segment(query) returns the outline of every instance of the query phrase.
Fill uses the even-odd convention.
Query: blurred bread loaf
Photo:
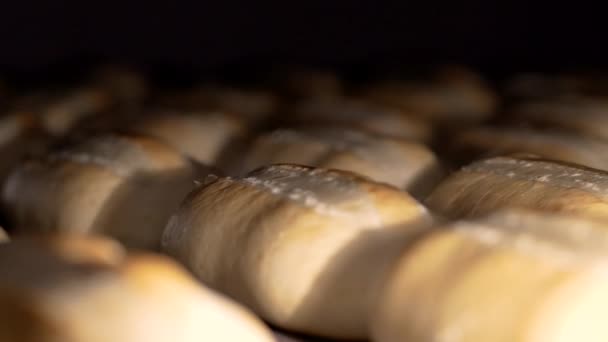
[[[534,125],[545,127],[551,127],[579,134],[585,136],[598,138],[604,140],[608,139],[608,100],[605,98],[579,96],[556,99],[528,101],[521,103],[510,110],[508,114],[512,116],[514,120],[519,120]]]
[[[2,193],[3,204],[16,232],[48,232],[52,231],[107,234],[116,238],[130,247],[147,248],[158,248],[160,235],[169,217],[186,194],[194,188],[194,181],[204,169],[196,168],[178,152],[161,141],[146,137],[125,135],[107,135],[91,138],[74,146],[56,152],[44,157],[28,161],[15,169],[5,184]]]
[[[365,130],[381,135],[399,138],[403,138],[423,142],[429,142],[433,135],[432,127],[429,123],[401,110],[368,102],[361,99],[340,97],[332,98],[315,98],[298,102],[292,107],[287,123],[295,126],[305,124],[328,125]]]
[[[0,246],[0,341],[46,342],[148,342],[173,340],[183,342],[218,341],[249,341],[269,342],[274,340],[264,324],[243,308],[197,283],[180,267],[165,257],[149,254],[126,255],[120,246],[109,240],[65,236],[42,239],[18,239]]]
[[[311,127],[297,130],[279,129],[261,136],[256,139],[244,160],[243,170],[252,170],[261,166],[278,163],[289,163],[313,166],[324,168],[345,170],[361,174],[377,181],[387,183],[410,192],[416,196],[422,197],[427,195],[440,179],[442,174],[438,159],[430,149],[419,143],[372,134],[362,131],[336,128]]]
[[[8,112],[0,116],[0,182],[3,182],[14,167],[25,158],[42,153],[45,150],[48,140],[35,117],[32,115],[22,112]]]
[[[78,87],[78,88],[50,91],[40,91],[27,94],[15,100],[13,106],[15,111],[27,113],[36,117],[36,119],[48,134],[55,137],[60,137],[67,134],[78,125],[94,116],[98,115],[111,108],[112,103],[112,99],[107,93],[100,89],[89,87]]]
[[[372,322],[372,339],[377,342],[408,341],[491,341],[500,342],[523,341],[603,341],[608,339],[608,329],[602,320],[608,309],[608,295],[605,290],[608,280],[608,267],[606,249],[608,238],[607,224],[577,219],[566,216],[516,212],[496,213],[492,218],[469,222],[456,222],[425,235],[404,252],[386,284]]]
[[[365,98],[377,103],[396,107],[433,122],[461,124],[484,121],[492,115],[497,105],[497,98],[493,92],[478,75],[468,70],[460,68],[445,68],[428,79],[417,81],[413,80],[407,81],[384,81],[367,86],[363,93]]]
[[[453,154],[463,159],[474,159],[479,156],[502,155],[512,153],[524,153],[537,155],[550,159],[573,163],[604,170],[608,170],[608,157],[605,157],[603,151],[608,148],[608,143],[601,140],[570,133],[553,131],[547,131],[528,129],[522,127],[488,126],[482,126],[456,133],[451,141]]]
[[[168,143],[181,152],[200,163],[214,165],[231,164],[227,154],[235,152],[229,148],[237,147],[233,144],[242,143],[246,133],[246,126],[244,122],[236,117],[222,112],[203,112],[186,114],[184,113],[169,112],[162,114],[157,114],[141,120],[133,125],[129,130],[142,134],[158,138]]]
[[[2,227],[0,227],[0,242],[3,242],[8,240],[9,239],[8,235]]]
[[[256,124],[266,119],[278,109],[279,103],[279,99],[273,92],[262,89],[247,89],[235,87],[207,84],[184,90],[177,92],[173,92],[166,94],[157,100],[165,108],[173,108],[178,110],[193,111],[215,111],[231,113],[252,124]]]
[[[279,74],[276,81],[278,90],[290,98],[330,98],[343,96],[345,92],[345,85],[337,74],[328,70],[305,68],[292,68]]]

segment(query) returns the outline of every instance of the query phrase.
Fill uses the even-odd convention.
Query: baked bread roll
[[[525,153],[537,155],[550,159],[573,163],[599,169],[608,170],[608,157],[604,158],[604,152],[608,147],[608,143],[601,140],[568,133],[533,130],[520,127],[494,127],[486,126],[468,130],[456,135],[452,140],[453,156],[457,156],[468,161],[480,156],[502,155],[512,153]]]
[[[608,90],[607,73],[595,70],[593,72],[587,73],[570,73],[548,74],[529,73],[516,75],[508,81],[505,91],[505,95],[510,98],[517,100],[550,100],[561,101],[569,97],[588,96],[596,97],[600,98],[608,95]]]
[[[146,119],[132,126],[132,131],[161,139],[196,161],[204,164],[215,165],[229,164],[227,152],[243,141],[246,131],[246,126],[244,122],[236,117],[220,112],[211,112],[207,113],[194,113],[188,114],[168,113],[156,115]]]
[[[0,242],[4,242],[9,240],[8,234],[6,232],[1,226],[0,229]]]
[[[398,108],[414,114],[431,121],[440,123],[445,122],[457,123],[482,121],[490,117],[493,113],[497,104],[496,96],[475,73],[459,68],[452,68],[439,72],[429,80],[423,81],[387,81],[369,86],[363,93],[364,97],[374,102]]]
[[[488,220],[455,223],[426,235],[405,251],[387,282],[372,321],[372,339],[377,342],[408,341],[500,342],[583,341],[608,341],[608,328],[604,321],[608,306],[608,295],[605,290],[608,283],[606,224],[580,220],[565,216],[546,216],[516,212],[498,214]]]
[[[277,85],[280,91],[291,98],[326,98],[339,97],[345,94],[345,86],[339,76],[335,73],[327,70],[303,68],[293,68],[283,72],[279,75]]]
[[[433,133],[431,125],[427,122],[400,110],[355,99],[340,97],[320,98],[299,102],[292,110],[291,123],[300,124],[314,123],[318,124],[344,126],[366,130],[370,132],[387,136],[426,142],[431,141]]]
[[[608,101],[604,98],[580,97],[545,100],[529,101],[518,106],[510,112],[516,118],[537,125],[557,128],[591,137],[596,137],[604,140],[608,140]]]
[[[608,218],[608,173],[579,166],[540,159],[535,157],[508,156],[487,159],[475,162],[454,173],[439,184],[427,199],[426,204],[436,212],[451,218],[469,217],[483,215],[498,209],[508,207],[526,208],[586,217]]]
[[[21,239],[0,246],[0,322],[0,341],[42,342],[135,342],[176,341],[185,342],[216,341],[235,341],[268,342],[274,341],[271,334],[263,324],[244,308],[200,285],[175,263],[160,255],[140,254],[126,256],[119,246],[109,241],[97,239],[87,240],[71,237],[62,237],[45,241]]]
[[[522,100],[555,99],[583,94],[589,86],[589,82],[579,75],[565,74],[555,74],[551,75],[538,73],[522,73],[515,76],[508,80],[504,90],[505,95],[516,100]]]
[[[282,129],[260,136],[253,144],[244,161],[244,170],[249,171],[261,166],[279,163],[290,163],[351,171],[408,191],[415,196],[426,196],[439,181],[442,175],[438,159],[430,149],[421,144],[400,139],[384,137],[360,131],[335,128],[318,128],[295,130]]]
[[[111,135],[92,138],[74,147],[59,151],[43,158],[26,162],[15,170],[4,185],[2,199],[10,219],[18,232],[47,232],[52,231],[108,234],[130,247],[154,249],[158,247],[161,233],[169,217],[186,194],[194,188],[194,180],[206,169],[195,167],[179,153],[162,142],[151,138],[125,135]]]
[[[160,104],[169,108],[174,108],[189,111],[215,111],[232,113],[236,115],[250,123],[254,124],[266,119],[277,110],[279,103],[279,98],[273,93],[265,90],[249,89],[242,89],[224,86],[204,85],[191,89],[167,94],[159,99]]]
[[[16,111],[33,114],[48,134],[55,137],[60,137],[66,135],[70,130],[83,121],[103,112],[111,108],[112,102],[112,98],[103,90],[91,87],[86,88],[75,89],[58,92],[45,92],[35,93],[24,96],[17,100],[14,106]]]
[[[164,231],[162,243],[164,251],[180,260],[203,282],[248,306],[266,320],[282,328],[313,335],[341,338],[366,338],[369,312],[377,294],[377,288],[394,259],[409,240],[432,222],[427,210],[406,193],[386,185],[372,182],[347,172],[284,164],[261,168],[240,179],[226,178],[215,179],[190,194]]]
[[[8,112],[0,116],[0,182],[4,181],[12,169],[21,161],[25,158],[42,153],[46,147],[47,139],[43,133],[36,119],[33,115],[22,112]]]
[[[147,82],[143,74],[134,69],[128,67],[117,65],[107,65],[95,70],[89,82],[91,86],[98,88],[110,94],[120,107],[125,109],[129,109],[142,104],[150,92]]]

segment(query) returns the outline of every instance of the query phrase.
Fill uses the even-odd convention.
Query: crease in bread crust
[[[297,130],[281,129],[271,133],[268,138],[271,143],[277,145],[293,143],[306,143],[312,140],[323,144],[329,148],[327,153],[338,152],[351,152],[363,160],[371,162],[377,167],[386,172],[392,171],[395,165],[391,160],[403,160],[404,154],[397,144],[398,143],[405,144],[414,149],[418,145],[396,138],[386,138],[362,131],[352,130],[321,129],[317,131],[307,130]]]

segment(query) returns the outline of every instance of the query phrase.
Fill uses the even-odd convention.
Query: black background
[[[178,1],[152,2],[85,1],[75,2],[45,1],[5,1],[0,1],[0,74],[13,78],[46,77],[76,73],[97,62],[124,62],[164,76],[230,72],[237,73],[255,66],[260,70],[277,64],[294,63],[335,67],[350,73],[363,72],[391,71],[394,66],[415,68],[430,64],[451,62],[471,65],[491,75],[502,75],[518,70],[528,71],[602,67],[608,66],[603,11],[585,6],[581,3],[492,1],[300,1]]]

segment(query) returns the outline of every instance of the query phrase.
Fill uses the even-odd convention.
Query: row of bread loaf
[[[258,137],[231,171],[233,177],[223,177],[218,171],[191,161],[208,162],[194,154],[215,141],[211,133],[226,132],[225,126],[218,126],[207,116],[171,116],[153,120],[147,135],[115,134],[92,138],[20,165],[7,181],[2,195],[17,232],[46,232],[59,230],[110,235],[130,247],[157,249],[162,234],[162,250],[184,264],[202,283],[244,304],[268,322],[288,330],[336,338],[371,338],[378,341],[426,340],[451,341],[544,341],[605,340],[605,333],[599,318],[604,312],[602,223],[591,219],[602,219],[604,172],[527,156],[499,157],[476,162],[452,174],[436,187],[442,173],[435,155],[424,145],[377,132],[314,127],[281,129]],[[96,328],[74,320],[79,317],[65,317],[78,331],[68,333],[74,341],[95,341]],[[71,256],[58,255],[61,267],[91,266],[89,261],[72,260],[71,248],[61,247]],[[16,288],[25,286],[10,282],[27,278],[39,261],[33,259],[23,275],[7,275],[7,284]],[[543,214],[517,211],[476,218],[501,209],[514,207],[550,212]],[[65,312],[70,312],[70,298],[52,293],[53,305],[66,305]],[[252,331],[233,329],[266,339],[258,322]],[[423,202],[440,218],[433,218],[425,207],[402,189],[412,191]],[[146,335],[118,336],[111,340],[140,341]],[[121,271],[118,263],[111,269],[128,283],[128,274]],[[154,278],[151,283],[168,288],[177,287]],[[115,324],[120,325],[135,318],[117,316]],[[181,328],[185,321],[168,327],[166,334]],[[443,218],[472,220],[440,224]],[[263,166],[274,163],[297,163],[311,166],[287,165]],[[81,295],[96,303],[96,292]],[[188,145],[201,131],[206,133],[198,142]],[[46,301],[34,301],[42,313]],[[5,248],[26,249],[10,242]],[[565,212],[581,218],[559,217]],[[148,331],[161,339],[163,332]]]

